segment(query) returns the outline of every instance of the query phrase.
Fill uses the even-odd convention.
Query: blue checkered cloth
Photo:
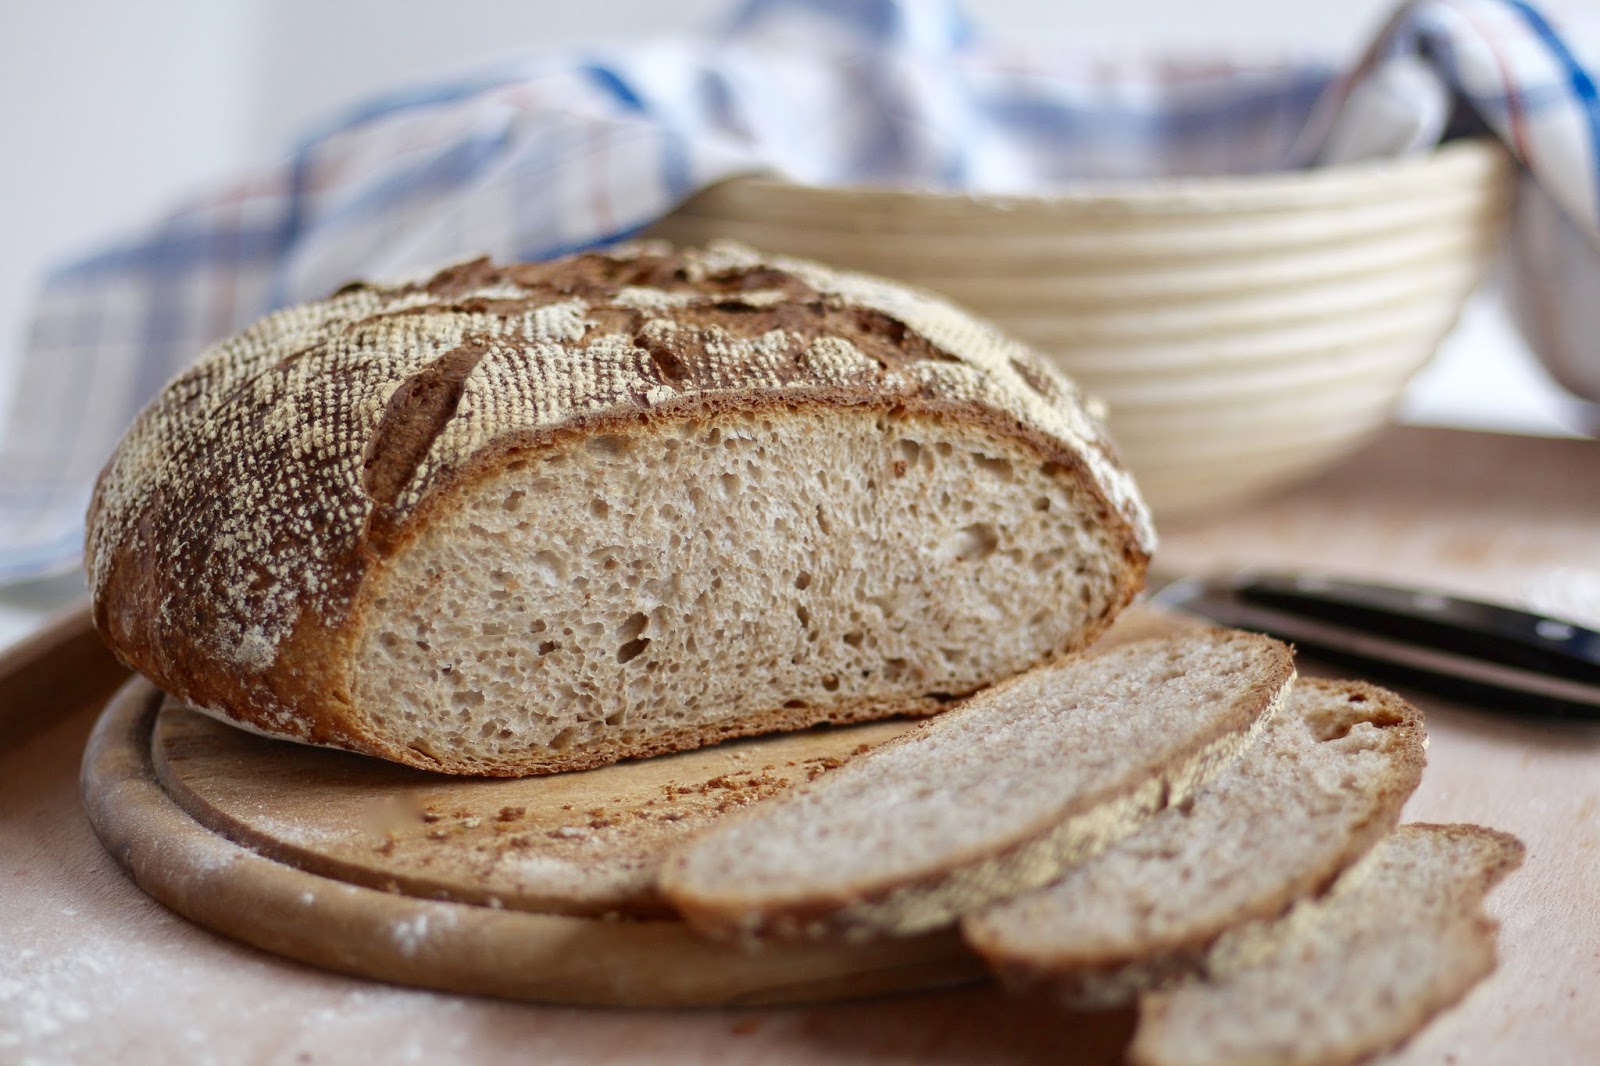
[[[1201,63],[1079,57],[977,39],[951,0],[748,0],[721,37],[546,59],[376,101],[304,141],[284,164],[245,176],[171,212],[140,233],[48,276],[36,309],[0,454],[0,581],[42,576],[77,564],[91,483],[128,422],[155,393],[209,344],[283,304],[321,297],[351,279],[409,276],[471,255],[538,260],[632,236],[700,188],[735,174],[767,171],[812,184],[880,183],[979,193],[1040,192],[1095,178],[1261,172],[1425,150],[1445,136],[1459,100],[1512,149],[1579,228],[1597,234],[1600,116],[1594,81],[1547,19],[1528,4],[1509,0],[1421,0],[1403,5],[1355,68],[1277,59]]]

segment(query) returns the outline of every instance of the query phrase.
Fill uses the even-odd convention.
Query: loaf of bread
[[[1301,679],[1284,708],[1240,758],[1187,803],[1170,806],[1125,840],[1072,869],[1049,887],[1007,901],[963,919],[963,931],[971,945],[1003,974],[1024,983],[1049,982],[1077,1005],[1102,1007],[1131,1002],[1140,992],[1200,973],[1210,945],[1235,925],[1279,916],[1298,900],[1316,894],[1392,829],[1423,772],[1425,736],[1421,714],[1397,695],[1361,682]]]
[[[1338,880],[1324,898],[1305,903],[1279,921],[1247,925],[1227,935],[1212,949],[1206,964],[1208,976],[1144,998],[1129,1060],[1138,1066],[1347,1066],[1404,1042],[1440,1011],[1452,1005],[1495,967],[1495,923],[1482,912],[1485,895],[1522,860],[1523,846],[1509,835],[1474,825],[1403,825]]]
[[[103,473],[90,508],[86,554],[99,629],[118,656],[172,693],[219,717],[267,733],[449,772],[514,775],[584,768],[748,734],[938,710],[950,701],[1089,644],[1139,590],[1154,537],[1145,508],[1079,393],[1027,350],[938,299],[893,284],[723,245],[699,252],[647,245],[542,264],[467,263],[411,285],[350,285],[325,301],[279,312],[205,354],[138,418]]]
[[[712,937],[742,940],[857,939],[918,933],[948,925],[976,907],[1052,881],[1066,868],[1125,836],[1166,804],[1180,802],[1232,760],[1285,698],[1295,677],[1289,648],[1259,635],[1209,629],[1193,635],[1136,642],[1040,668],[997,687],[822,776],[712,826],[665,861],[659,878],[663,895],[695,928]]]

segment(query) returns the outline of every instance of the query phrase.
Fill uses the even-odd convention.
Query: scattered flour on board
[[[33,951],[17,954],[14,965],[0,976],[0,1061],[14,1061],[7,1049],[32,1048],[89,1020],[102,976],[112,967],[106,948],[88,945],[61,952],[43,954]],[[11,929],[19,941],[29,939],[32,929]],[[73,908],[62,908],[63,915]]]
[[[408,958],[414,957],[428,939],[430,932],[453,929],[458,921],[456,914],[452,909],[441,907],[417,911],[410,917],[395,921],[391,927],[391,936],[400,953]]]
[[[406,1064],[462,1060],[472,1033],[446,1021],[425,1032],[408,1031],[404,1024],[424,1010],[432,1020],[482,1006],[461,998],[367,984],[292,968],[286,974],[281,963],[252,953],[229,959],[230,1005],[216,1010],[217,945],[207,936],[190,936],[185,922],[173,917],[160,922],[153,934],[128,938],[125,928],[87,920],[63,935],[63,926],[17,926],[7,932],[43,948],[19,950],[0,973],[0,1062],[8,1066],[66,1066],[115,1061],[176,1061],[191,1066],[223,1066],[246,1061],[295,1061],[294,1050],[363,1040],[383,1045],[382,1061]],[[416,942],[451,921],[420,914],[412,932]],[[120,1033],[121,1052],[105,1042],[108,1026]],[[143,974],[148,980],[128,981],[129,974]]]

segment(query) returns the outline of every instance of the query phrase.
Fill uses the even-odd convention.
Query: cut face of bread
[[[98,627],[117,655],[177,697],[220,718],[276,736],[374,754],[430,770],[507,775],[573,770],[753,733],[938,710],[947,701],[1089,644],[1137,593],[1154,540],[1147,512],[1084,398],[1025,348],[930,294],[728,245],[695,252],[643,245],[538,264],[465,263],[409,285],[353,285],[316,304],[283,310],[207,353],[138,418],[99,479],[85,546]]]
[[[1503,876],[1520,864],[1523,847],[1509,835],[1471,825],[1432,826],[1416,824],[1401,827],[1340,878],[1324,898],[1300,905],[1283,920],[1247,926],[1221,939],[1206,962],[1210,977],[1145,997],[1129,1060],[1144,1066],[1241,1066],[1270,1063],[1285,1066],[1336,1066],[1357,1062],[1405,1041],[1436,1014],[1457,1001],[1495,966],[1495,925],[1482,911],[1482,899]]]
[[[1285,696],[1294,676],[1289,648],[1263,636],[1208,630],[1191,636],[1139,642],[1031,671],[814,781],[711,828],[664,863],[661,885],[665,896],[698,930],[722,938],[866,937],[919,932],[951,923],[965,910],[1054,880],[1064,868],[1121,838],[1168,802],[1179,802],[1226,765]]]
[[[441,765],[553,769],[694,746],[736,735],[901,712],[924,713],[1074,645],[1121,595],[1115,549],[1084,495],[1028,450],[990,434],[929,419],[857,408],[821,409],[799,416],[785,409],[715,415],[588,437],[518,460],[454,498],[373,580],[354,657],[352,704],[366,715],[363,732],[383,732]]]
[[[1420,712],[1392,693],[1363,683],[1301,679],[1283,709],[1238,760],[1185,804],[1170,806],[1130,836],[1041,889],[963,919],[963,932],[971,946],[1012,979],[1050,981],[1078,1005],[1107,1006],[1129,1002],[1138,992],[1198,973],[1210,944],[1232,926],[1281,914],[1297,899],[1319,891],[1393,827],[1423,771],[1425,736]]]

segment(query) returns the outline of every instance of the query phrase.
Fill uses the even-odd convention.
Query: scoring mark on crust
[[[363,487],[372,501],[374,522],[388,522],[395,502],[415,474],[435,440],[455,414],[463,393],[465,380],[488,351],[488,344],[474,339],[444,354],[403,382],[391,396],[368,447],[363,468]]]

